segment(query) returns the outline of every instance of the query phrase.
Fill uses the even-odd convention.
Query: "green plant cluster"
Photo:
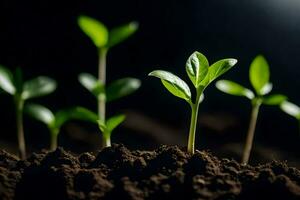
[[[111,146],[111,134],[113,130],[125,120],[125,115],[119,114],[106,119],[106,103],[113,101],[133,93],[140,87],[141,83],[138,79],[129,77],[121,78],[107,85],[106,82],[106,57],[108,52],[111,48],[125,40],[137,31],[138,26],[137,22],[133,22],[108,30],[104,24],[92,18],[85,16],[78,17],[78,24],[81,29],[91,40],[96,47],[99,55],[98,76],[96,77],[88,73],[81,73],[78,78],[80,83],[95,96],[98,104],[97,113],[86,108],[78,106],[72,108],[64,109],[54,112],[42,105],[30,103],[23,104],[29,99],[46,95],[55,91],[57,85],[56,81],[47,77],[41,76],[31,80],[23,82],[21,70],[18,68],[14,74],[4,66],[0,66],[0,88],[5,92],[13,96],[14,98],[16,113],[17,134],[20,154],[19,154],[22,159],[26,158],[26,150],[23,126],[23,113],[24,111],[33,118],[43,123],[48,127],[50,135],[50,150],[56,149],[58,137],[61,128],[64,123],[73,119],[89,121],[98,125],[103,137],[103,147]]]
[[[103,142],[103,147],[107,147],[111,146],[111,135],[114,129],[120,125],[125,119],[125,114],[118,114],[107,118],[106,113],[106,104],[113,101],[133,93],[141,86],[140,80],[130,77],[121,78],[110,83],[106,82],[107,55],[111,48],[125,40],[136,32],[139,25],[135,22],[128,23],[110,30],[98,20],[85,16],[78,17],[78,25],[83,32],[93,43],[96,48],[98,55],[98,72],[97,76],[87,73],[81,73],[78,77],[79,82],[94,96],[98,106],[97,113],[86,108],[78,106],[53,112],[48,108],[40,104],[26,103],[30,99],[50,94],[56,89],[57,85],[56,81],[48,77],[40,76],[28,81],[23,81],[21,70],[17,69],[15,73],[0,65],[0,88],[5,92],[13,96],[15,105],[17,132],[20,156],[23,160],[26,156],[26,151],[23,126],[23,113],[24,111],[32,117],[39,121],[43,122],[48,128],[50,133],[50,150],[56,149],[58,137],[60,130],[64,123],[72,119],[83,120],[97,124],[102,134]],[[226,58],[210,64],[207,58],[201,53],[196,51],[186,60],[185,69],[193,87],[195,92],[193,92],[186,82],[172,73],[164,70],[153,70],[149,75],[160,79],[163,85],[171,94],[184,100],[188,103],[191,109],[191,115],[188,142],[187,151],[192,154],[195,152],[195,142],[197,129],[197,121],[200,103],[204,100],[204,91],[212,82],[236,65],[237,60],[233,58]],[[270,78],[270,71],[269,66],[265,58],[261,54],[253,60],[250,66],[249,73],[249,77],[253,90],[249,89],[235,82],[228,80],[220,80],[216,82],[216,87],[223,92],[232,95],[245,97],[250,100],[252,107],[250,122],[242,158],[242,163],[247,164],[249,160],[254,138],[254,135],[259,112],[261,105],[268,105],[279,106],[283,111],[297,119],[300,126],[300,107],[288,101],[287,96],[280,94],[270,94],[273,88]]]

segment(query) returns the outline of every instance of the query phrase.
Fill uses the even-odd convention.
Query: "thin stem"
[[[249,160],[250,155],[253,143],[254,136],[256,125],[257,120],[260,106],[261,105],[261,101],[259,100],[255,100],[253,103],[252,108],[251,117],[248,131],[245,145],[242,158],[242,163],[243,165],[247,165]]]
[[[107,134],[107,136],[104,132],[103,134],[103,148],[108,147],[112,146],[111,145],[111,141],[110,134]]]
[[[106,147],[110,147],[111,146],[111,142],[110,137],[106,138],[107,137],[103,137],[103,147],[105,148]]]
[[[59,131],[55,129],[51,130],[49,131],[51,131],[50,140],[50,150],[52,151],[56,150],[58,142],[58,135]]]
[[[98,71],[98,79],[101,83],[105,85],[106,81],[106,63],[107,49],[103,48],[104,49],[99,49],[99,54]],[[102,95],[98,98],[98,113],[99,119],[105,122],[106,108],[105,101],[105,97],[106,96]]]
[[[15,98],[16,112],[16,116],[17,134],[19,150],[19,155],[21,159],[25,159],[26,157],[26,148],[24,135],[23,122],[23,107],[24,103],[20,96],[18,96]]]
[[[189,134],[188,143],[188,152],[192,154],[196,153],[195,152],[195,138],[197,123],[198,113],[200,101],[200,99],[202,91],[198,91],[197,89],[197,95],[196,100],[194,105],[192,102],[190,103],[191,107],[191,118]]]

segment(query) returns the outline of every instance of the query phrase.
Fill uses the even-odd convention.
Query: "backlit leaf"
[[[263,102],[261,103],[268,105],[279,105],[286,100],[287,100],[287,97],[283,95],[279,94],[272,94],[274,95],[267,96],[263,98]]]
[[[117,115],[109,118],[106,122],[106,126],[110,132],[111,132],[125,120],[125,115],[121,114],[119,115]]]
[[[106,97],[107,101],[110,101],[115,100],[133,93],[134,92],[139,88],[141,84],[140,80],[133,78],[123,78],[113,82],[109,85],[107,86],[106,91]]]
[[[108,43],[107,46],[110,47],[114,46],[120,43],[125,40],[137,31],[138,27],[138,23],[136,22],[133,22],[126,24],[112,29],[109,33]]]
[[[54,115],[53,114],[49,109],[44,106],[36,104],[29,104],[25,105],[25,112],[35,119],[44,123],[48,126],[49,126],[54,123],[55,119]]]
[[[103,93],[105,92],[104,85],[97,80],[94,76],[88,73],[81,73],[78,78],[79,82],[88,90],[97,97],[101,94],[105,94]]]
[[[269,82],[270,77],[269,66],[266,60],[263,56],[259,55],[253,61],[250,66],[249,77],[250,75],[250,81],[257,94],[263,95],[262,90],[265,86],[265,85],[269,83]]]
[[[6,68],[0,65],[0,88],[6,92],[12,95],[14,95],[16,91],[16,89],[14,85],[14,82],[12,73]]]
[[[56,88],[57,85],[55,80],[52,79],[44,76],[40,76],[38,77],[33,79],[25,82],[24,85],[22,96],[23,99],[27,99],[32,98],[43,96],[53,92]]]
[[[208,61],[204,55],[198,52],[194,52],[188,59],[186,63],[186,71],[190,79],[196,88],[198,88],[200,84],[200,83],[206,76],[208,72],[208,69],[209,65]]]
[[[216,87],[221,91],[225,93],[237,96],[244,96],[248,98],[249,99],[253,99],[254,97],[254,95],[252,91],[248,89],[237,83],[227,80],[220,80],[216,82]]]
[[[201,84],[203,87],[207,87],[210,83],[223,74],[233,67],[237,62],[237,60],[235,59],[230,58],[226,59],[223,59],[216,62],[209,67],[208,73],[204,80],[201,83]]]
[[[300,120],[300,107],[295,104],[288,101],[284,101],[280,106],[281,109],[286,113],[294,117],[299,120]]]
[[[191,99],[191,93],[189,88],[187,84],[181,79],[177,76],[169,72],[161,70],[155,70],[150,73],[149,76],[153,76],[161,79],[161,80],[163,84],[167,89],[170,92],[174,95],[178,97],[187,100],[185,101],[190,101]]]
[[[82,31],[92,40],[96,47],[100,48],[106,46],[108,41],[108,31],[104,24],[97,20],[87,16],[80,16],[78,19],[78,24]]]

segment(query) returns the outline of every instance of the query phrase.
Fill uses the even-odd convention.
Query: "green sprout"
[[[76,107],[68,109],[64,109],[59,111],[55,113],[51,111],[51,110],[44,106],[36,104],[26,104],[25,107],[25,112],[32,117],[37,120],[42,122],[43,123],[48,127],[50,134],[50,150],[54,150],[57,148],[58,140],[58,136],[60,132],[61,128],[67,121],[76,119],[79,120],[83,120],[87,121],[96,122],[97,120],[97,115],[94,114],[81,107]]]
[[[299,133],[300,131],[300,107],[297,105],[288,101],[283,101],[280,105],[281,110],[284,111],[284,112],[298,120],[299,128]]]
[[[246,164],[248,163],[252,147],[256,125],[257,120],[260,107],[262,104],[269,105],[280,105],[285,99],[286,101],[286,96],[279,94],[268,95],[272,90],[273,86],[270,82],[270,75],[269,66],[266,60],[263,56],[259,55],[252,62],[250,66],[249,75],[250,81],[255,92],[252,91],[237,83],[227,80],[221,80],[217,81],[216,86],[219,90],[225,93],[232,95],[245,97],[251,100],[252,105],[252,109],[249,128],[248,131],[245,145],[242,158],[242,164]]]
[[[167,71],[161,70],[156,70],[149,73],[149,76],[153,76],[161,79],[162,84],[164,85],[169,92],[178,97],[183,99],[188,102],[191,108],[191,118],[189,134],[187,151],[193,155],[195,151],[195,137],[197,121],[199,106],[203,98],[203,92],[208,85],[218,77],[223,74],[236,64],[238,60],[229,58],[220,60],[209,66],[209,63],[206,57],[202,54],[198,52],[194,52],[188,59],[186,63],[186,71],[196,90],[196,96],[193,101],[191,93],[189,86],[181,79],[177,76]]]
[[[130,77],[119,79],[106,86],[106,59],[109,49],[120,43],[129,37],[137,31],[138,25],[136,22],[132,22],[112,29],[113,30],[108,30],[106,26],[99,21],[89,17],[85,16],[80,16],[78,19],[78,24],[83,32],[89,37],[97,48],[98,52],[99,59],[98,68],[98,79],[92,75],[87,73],[83,73],[79,75],[79,80],[82,85],[87,89],[97,98],[98,104],[98,119],[102,133],[103,139],[103,146],[106,147],[111,145],[109,132],[116,127],[111,126],[116,122],[123,121],[123,117],[112,117],[106,121],[106,102],[109,102],[131,94],[139,88],[141,84],[139,80],[134,78],[130,78]]]
[[[15,73],[13,73],[5,67],[0,66],[0,88],[7,93],[13,96],[15,105],[16,115],[17,134],[19,150],[19,154],[21,159],[26,159],[26,148],[24,135],[23,124],[23,114],[24,102],[29,99],[38,97],[46,95],[53,92],[56,88],[56,82],[48,77],[40,76],[35,78],[28,81],[23,82],[22,73],[20,69],[18,68]]]

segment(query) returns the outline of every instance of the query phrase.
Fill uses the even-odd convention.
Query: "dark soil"
[[[216,158],[208,152],[198,151],[192,156],[175,146],[163,146],[154,151],[131,151],[122,145],[114,145],[110,148],[106,148],[95,155],[86,152],[76,157],[60,148],[53,152],[47,152],[35,153],[25,161],[20,160],[4,151],[0,151],[0,199],[32,200],[96,199],[120,199],[124,200],[131,199],[137,200],[142,199],[212,199],[224,200],[237,199],[249,200],[260,199],[300,199],[300,171],[294,168],[289,167],[284,163],[275,161],[271,163],[255,167],[249,166],[242,166],[234,160]]]

